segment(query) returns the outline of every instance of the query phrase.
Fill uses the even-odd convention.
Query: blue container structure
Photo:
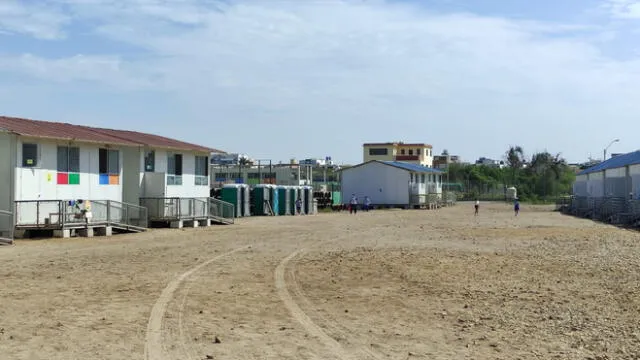
[[[289,187],[290,195],[290,207],[291,215],[297,215],[296,204],[296,200],[298,199],[299,193],[299,186],[291,186]]]
[[[280,189],[279,187],[274,185],[269,185],[270,191],[270,196],[271,200],[270,201],[273,213],[274,216],[278,216],[280,211],[279,196]]]
[[[303,186],[302,189],[304,196],[303,207],[304,211],[307,215],[312,213],[313,205],[313,187],[311,186]]]

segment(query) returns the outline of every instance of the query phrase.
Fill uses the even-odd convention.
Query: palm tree
[[[522,146],[510,146],[506,154],[506,160],[508,165],[512,171],[512,181],[515,185],[516,174],[517,170],[521,168],[524,164],[524,152]]]

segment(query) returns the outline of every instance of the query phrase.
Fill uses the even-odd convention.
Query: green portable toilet
[[[242,217],[242,210],[241,206],[242,202],[242,195],[241,186],[238,184],[224,184],[221,193],[221,197],[223,201],[233,204],[234,206],[235,217]]]
[[[278,189],[279,215],[291,215],[291,207],[290,203],[291,199],[289,187],[280,185],[282,186],[277,186]]]
[[[255,213],[254,215],[259,216],[269,215],[269,211],[265,203],[266,201],[270,201],[271,190],[269,184],[259,184],[254,187],[253,192],[254,209]]]

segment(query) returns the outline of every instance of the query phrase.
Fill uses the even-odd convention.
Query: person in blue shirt
[[[514,208],[515,216],[518,216],[520,209],[520,204],[518,199],[516,198],[514,201]]]
[[[364,209],[367,213],[371,208],[371,203],[372,205],[371,199],[367,196],[365,196],[364,203]]]
[[[297,215],[301,215],[302,203],[302,201],[300,197],[298,197],[295,203]]]

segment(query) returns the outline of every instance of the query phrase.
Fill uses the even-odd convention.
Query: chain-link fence
[[[624,198],[625,197],[602,197],[596,198],[581,196],[570,196],[572,197],[560,199],[556,203],[556,209],[572,215],[619,225],[632,226],[636,226],[640,225],[640,200]]]

